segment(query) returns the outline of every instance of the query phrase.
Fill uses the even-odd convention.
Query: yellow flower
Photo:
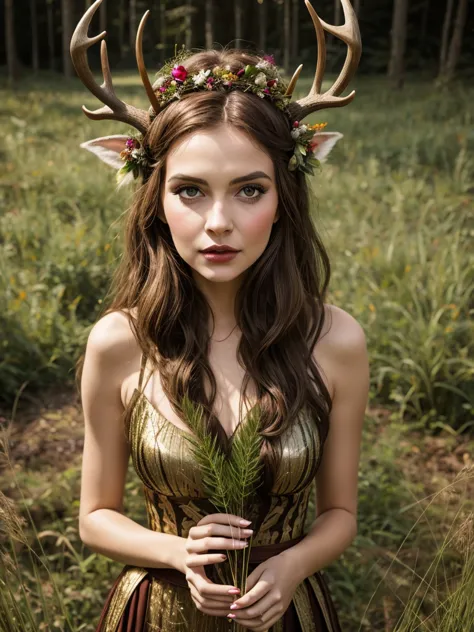
[[[324,123],[317,123],[313,125],[307,126],[312,130],[319,131],[323,129],[327,126],[328,123],[326,122]]]
[[[375,306],[371,303],[369,304],[369,308],[371,312],[375,312],[376,310]]]
[[[445,333],[449,333],[453,331],[453,328],[451,326],[447,326],[444,331]]]
[[[25,299],[27,295],[25,291],[23,290],[22,290],[19,292],[18,299],[21,301]]]
[[[104,251],[108,251],[110,248],[110,244],[108,243],[107,242],[104,246]]]
[[[408,273],[411,269],[411,265],[407,264],[405,267],[405,273]]]

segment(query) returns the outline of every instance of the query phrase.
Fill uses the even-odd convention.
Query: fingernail
[[[234,609],[238,608],[238,605],[237,605],[234,603],[230,605],[230,609]]]
[[[236,588],[233,588],[228,590],[228,593],[233,594],[239,594],[240,592],[240,590]]]
[[[244,526],[247,526],[251,524],[251,521],[245,520],[241,519],[243,520],[240,520],[240,524]]]
[[[236,616],[235,614],[231,613],[230,613],[226,616],[229,618],[235,618]]]

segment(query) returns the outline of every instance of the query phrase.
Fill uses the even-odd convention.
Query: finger
[[[237,611],[242,609],[247,608],[259,600],[271,590],[272,586],[268,581],[260,579],[254,587],[242,596],[237,599],[233,604],[236,608],[232,610],[237,613]]]
[[[185,565],[191,568],[217,563],[221,563],[227,559],[227,556],[223,554],[189,554],[185,560]]]
[[[262,617],[262,625],[255,628],[254,629],[255,632],[266,632],[277,622],[283,617],[284,613],[281,609],[278,604],[270,609],[267,614]]]
[[[227,608],[226,615],[229,611],[229,607],[233,600],[232,595],[222,596],[218,595],[208,599],[202,596],[193,584],[190,584],[190,592],[196,602],[208,607],[215,608]]]
[[[238,526],[226,524],[210,523],[191,527],[189,531],[189,535],[191,539],[199,539],[208,536],[223,536],[237,539],[248,538],[253,534],[253,529],[247,529],[242,526]]]
[[[256,603],[246,608],[230,609],[231,612],[236,614],[236,619],[240,620],[245,619],[249,620],[258,618],[262,618],[262,622],[268,621],[268,612],[280,604],[280,600],[276,599],[275,595],[270,592]]]
[[[203,517],[196,525],[208,524],[213,522],[216,523],[228,525],[232,525],[236,527],[243,526],[248,526],[247,524],[242,526],[241,521],[248,522],[242,517],[234,514],[224,513],[216,513],[212,514],[209,514]]]
[[[200,594],[206,597],[225,596],[229,596],[229,590],[236,590],[236,586],[228,585],[216,584],[209,580],[203,568],[196,567],[198,568],[192,570],[187,578],[188,583],[192,582]],[[231,594],[232,597],[236,596]]]
[[[245,540],[232,540],[228,538],[220,537],[206,537],[199,539],[189,541],[187,549],[188,553],[199,553],[206,552],[211,549],[228,550],[241,550],[248,546],[249,542]]]
[[[228,608],[227,608],[221,606],[216,608],[212,608],[200,603],[194,602],[195,606],[199,611],[212,616],[219,616],[223,618],[228,614]]]
[[[227,616],[229,621],[233,621],[243,627],[256,631],[265,629],[268,624],[263,623],[262,618],[245,618],[231,617]]]

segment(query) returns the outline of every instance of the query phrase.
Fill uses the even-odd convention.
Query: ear
[[[117,169],[123,167],[124,163],[119,154],[125,149],[125,144],[129,136],[123,135],[111,135],[113,136],[100,137],[83,143],[79,146],[92,152],[107,164]]]
[[[322,162],[325,160],[335,145],[343,136],[343,134],[336,132],[316,132],[310,142],[311,147],[313,150],[315,158]]]

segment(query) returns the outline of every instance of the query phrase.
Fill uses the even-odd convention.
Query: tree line
[[[115,67],[124,68],[131,67],[138,23],[144,12],[150,8],[151,14],[144,41],[145,53],[150,59],[150,68],[158,67],[174,53],[175,44],[201,48],[232,43],[236,47],[275,53],[277,63],[290,74],[299,63],[314,68],[316,40],[312,22],[303,0],[125,0],[103,0],[90,28],[96,32],[106,30],[109,55]],[[395,87],[402,88],[407,71],[418,71],[447,83],[458,73],[473,75],[474,59],[474,32],[473,0],[353,0],[353,7],[358,17],[362,36],[363,52],[359,72],[370,74],[386,73]],[[11,86],[19,81],[24,71],[37,73],[42,68],[62,73],[68,78],[74,75],[69,52],[69,44],[74,27],[93,0],[4,0],[3,22],[5,47],[3,54]],[[312,5],[326,22],[339,25],[344,21],[341,0],[313,0]],[[345,56],[345,44],[327,33],[327,67],[330,72],[338,69]],[[91,51],[92,65],[98,64],[98,50]]]

